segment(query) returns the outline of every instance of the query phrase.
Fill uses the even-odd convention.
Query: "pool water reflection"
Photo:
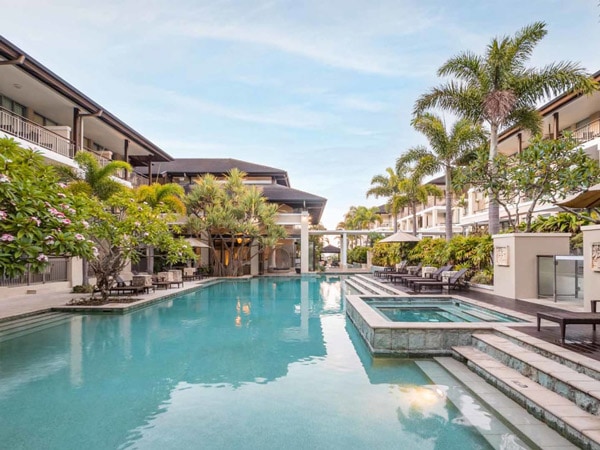
[[[340,277],[272,278],[220,283],[122,316],[100,315],[78,315],[62,324],[0,343],[0,441],[5,448],[160,448],[406,448],[435,449],[492,448],[479,431],[495,421],[463,388],[432,360],[414,360],[371,357],[354,327],[345,316]],[[469,420],[450,398],[458,391],[469,406]]]

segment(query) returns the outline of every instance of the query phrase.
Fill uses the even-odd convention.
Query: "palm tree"
[[[445,220],[445,228],[446,240],[450,241],[453,233],[452,222],[452,170],[468,161],[474,154],[476,149],[485,142],[485,133],[481,127],[466,119],[461,119],[455,122],[449,134],[447,132],[443,120],[437,115],[430,113],[426,113],[415,118],[412,123],[415,129],[425,135],[429,142],[431,150],[424,147],[417,147],[410,149],[398,159],[398,165],[402,166],[412,163],[416,163],[419,172],[425,175],[433,175],[442,171],[445,177],[445,199],[446,203]]]
[[[386,209],[392,216],[394,233],[398,231],[397,217],[403,205],[397,200],[401,193],[399,187],[399,182],[402,178],[402,174],[399,173],[388,167],[386,170],[387,176],[383,174],[375,175],[371,181],[371,187],[366,194],[367,198],[373,194],[376,198],[383,197],[388,197],[388,201],[386,205]]]
[[[84,151],[80,151],[75,155],[74,160],[78,165],[80,170],[76,170],[69,167],[61,166],[58,169],[62,179],[69,182],[69,188],[71,191],[84,193],[95,196],[102,200],[106,200],[116,193],[123,189],[124,186],[113,178],[119,171],[124,170],[128,172],[132,171],[131,165],[124,161],[111,161],[102,167],[92,154]]]
[[[145,202],[151,207],[156,208],[162,205],[164,205],[168,210],[185,215],[186,207],[182,200],[185,194],[183,187],[174,183],[162,184],[154,183],[151,185],[145,185],[141,186],[136,189],[136,196],[140,202]]]
[[[541,68],[529,68],[525,66],[534,48],[547,33],[545,22],[536,22],[521,29],[512,37],[494,38],[488,46],[484,56],[479,56],[467,51],[449,59],[438,70],[438,76],[453,76],[455,79],[432,89],[417,100],[413,111],[417,116],[429,109],[437,107],[454,112],[475,122],[484,121],[489,125],[490,137],[489,159],[492,163],[490,170],[494,170],[493,162],[497,152],[499,130],[514,126],[520,126],[535,133],[539,131],[542,118],[535,108],[539,100],[553,96],[566,91],[573,90],[583,93],[589,93],[598,88],[597,84],[582,67],[572,62],[563,62],[553,63]],[[499,231],[499,206],[495,199],[491,196],[489,208],[489,233],[494,234]]]
[[[102,167],[91,153],[84,151],[80,151],[75,155],[74,160],[79,167],[79,170],[64,166],[59,166],[58,169],[61,179],[70,182],[68,188],[73,192],[78,192],[96,196],[101,200],[106,200],[126,187],[113,178],[118,172],[123,170],[129,173],[132,169],[131,165],[124,161],[111,161]],[[82,284],[89,284],[88,269],[88,261],[84,258],[82,261],[82,269],[83,275]]]
[[[426,203],[429,196],[441,196],[442,194],[439,188],[433,185],[425,184],[424,186],[421,182],[421,178],[418,173],[414,173],[413,175],[402,179],[399,183],[399,189],[401,193],[397,198],[397,200],[400,204],[408,206],[412,212],[413,220],[413,235],[417,235],[418,226],[417,225],[417,207],[419,204]]]

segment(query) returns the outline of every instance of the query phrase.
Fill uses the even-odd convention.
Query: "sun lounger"
[[[415,282],[422,281],[442,281],[441,278],[443,273],[452,269],[452,264],[443,266],[431,273],[430,277],[426,278],[422,276],[406,277],[402,278],[401,282],[406,285],[409,286]]]
[[[564,345],[565,339],[566,325],[571,324],[589,324],[593,325],[593,330],[596,330],[596,324],[600,324],[600,314],[593,312],[567,312],[558,311],[554,312],[537,312],[537,330],[540,331],[541,318],[543,319],[557,323],[560,325],[561,333],[561,341]]]
[[[397,284],[397,282],[401,282],[403,278],[410,277],[420,276],[421,275],[422,265],[423,264],[419,263],[413,273],[394,274],[390,275],[387,276],[390,282],[394,283],[392,284]]]
[[[468,286],[464,280],[464,278],[468,269],[461,269],[453,275],[449,277],[447,281],[430,281],[426,280],[422,281],[417,281],[413,282],[413,291],[420,293],[423,287],[430,288],[438,288],[441,292],[445,286],[449,289],[460,289],[465,288]]]

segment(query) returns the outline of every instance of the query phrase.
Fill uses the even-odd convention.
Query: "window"
[[[57,126],[58,124],[50,119],[36,112],[33,113],[32,121],[42,126]]]
[[[8,97],[4,96],[0,93],[0,105],[4,108],[20,116],[25,117],[26,113],[26,107],[17,102],[16,102]]]

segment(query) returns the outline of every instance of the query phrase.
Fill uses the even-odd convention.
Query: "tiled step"
[[[8,340],[58,325],[72,318],[72,314],[58,313],[44,313],[30,316],[15,320],[0,322],[0,342],[4,342]]]
[[[458,358],[466,362],[468,367],[488,382],[524,408],[535,417],[539,419],[581,448],[600,450],[600,417],[594,415],[583,410],[566,398],[542,386],[513,369],[505,365],[493,357],[471,346],[464,347],[452,347]]]
[[[350,286],[356,290],[362,295],[380,295],[378,292],[367,287],[362,284],[351,278],[347,280],[346,279],[346,283],[349,287]]]
[[[572,369],[580,373],[583,373],[596,380],[600,380],[600,362],[579,353],[576,353],[565,348],[542,340],[509,327],[496,327],[495,334],[499,335],[524,348],[532,351]]]
[[[359,287],[361,291],[367,294],[382,295],[388,295],[390,294],[375,284],[370,283],[366,281],[355,276],[346,281],[351,281],[354,285]]]
[[[596,415],[600,414],[600,382],[535,352],[524,348],[502,337],[491,334],[474,334],[472,344],[476,348],[488,354],[507,366],[516,370],[521,374],[544,387],[566,398],[588,412]]]
[[[542,422],[534,417],[518,404],[506,396],[493,386],[488,383],[464,364],[451,357],[435,357],[434,360],[450,374],[464,384],[467,392],[477,398],[484,407],[483,412],[487,414],[486,409],[495,412],[501,419],[505,423],[518,432],[531,448],[541,448],[551,450],[573,450],[578,448]],[[502,432],[502,441],[487,439],[492,444],[493,448],[514,449],[520,448],[514,440],[509,440],[506,431],[493,422],[493,416],[484,428],[479,430],[484,437],[493,439],[495,433]],[[449,384],[443,380],[432,376],[431,372],[423,369],[422,363],[417,362],[418,366],[437,384]],[[482,411],[477,408],[465,408],[463,412],[468,420],[471,414],[481,414]],[[463,404],[468,401],[462,394],[455,398],[449,397],[454,404]],[[482,423],[475,417],[472,423]]]
[[[370,286],[374,286],[380,291],[384,293],[384,295],[405,295],[403,292],[398,290],[371,277],[359,274],[354,276],[353,278],[357,279],[366,284]]]

